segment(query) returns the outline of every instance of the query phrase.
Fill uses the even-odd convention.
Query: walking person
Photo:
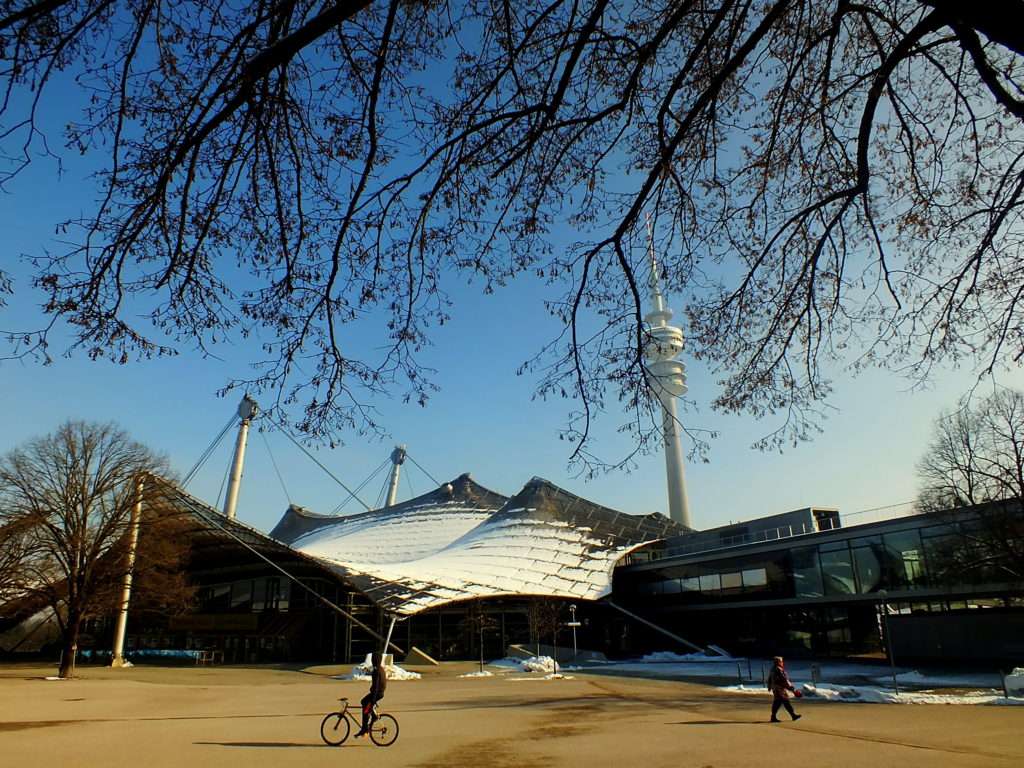
[[[773,695],[771,710],[771,722],[780,722],[777,716],[780,707],[784,707],[794,722],[802,717],[795,712],[789,700],[790,693],[795,694],[799,699],[800,695],[791,682],[785,670],[783,657],[775,656],[773,660],[773,666],[767,678],[767,686]]]
[[[387,683],[386,669],[382,665],[382,653],[375,651],[371,655],[371,663],[372,667],[370,691],[361,699],[362,713],[362,722],[360,730],[355,734],[355,738],[360,738],[368,732],[372,724],[377,718],[373,710],[375,704],[383,698]]]

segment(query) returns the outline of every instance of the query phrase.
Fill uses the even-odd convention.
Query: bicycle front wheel
[[[384,747],[389,746],[395,742],[399,733],[399,727],[396,719],[392,716],[388,714],[381,714],[370,728],[370,736],[373,742],[379,746]]]
[[[326,715],[323,720],[320,727],[320,731],[322,739],[326,744],[333,746],[337,746],[341,744],[348,738],[350,730],[350,725],[348,720],[342,712],[336,712]]]

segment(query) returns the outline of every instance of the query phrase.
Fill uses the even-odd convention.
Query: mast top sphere
[[[256,417],[259,412],[259,407],[255,400],[250,396],[247,393],[243,398],[238,407],[238,416],[244,420],[250,420]]]

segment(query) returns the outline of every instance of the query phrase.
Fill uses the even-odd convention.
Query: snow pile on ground
[[[647,654],[639,659],[637,663],[670,663],[693,662],[737,662],[736,658],[721,656],[710,656],[703,653],[698,653],[680,654],[672,652],[663,651]]]
[[[805,684],[800,688],[804,698],[808,700],[836,702],[859,703],[930,704],[967,704],[1024,705],[1024,698],[1005,698],[1000,692],[992,690],[969,691],[961,693],[949,693],[902,691],[898,694],[894,691],[868,686],[815,685]],[[755,694],[770,697],[768,692],[763,686],[734,685],[723,687],[728,691],[747,694]]]
[[[1024,696],[1024,668],[1018,667],[1013,669],[1011,673],[1004,678],[1005,691],[1012,696]]]
[[[345,680],[370,681],[372,668],[370,663],[365,661],[353,667],[351,674],[348,675],[336,676],[335,679]],[[395,664],[384,666],[388,680],[413,680],[422,678],[420,673],[408,671]]]
[[[493,673],[484,669],[483,671],[477,671],[460,675],[458,676],[461,678],[472,678],[489,677],[493,677]]]
[[[526,659],[519,660],[519,664],[522,671],[527,672],[535,672],[554,673],[561,669],[561,666],[556,663],[552,657],[546,656],[533,656]]]

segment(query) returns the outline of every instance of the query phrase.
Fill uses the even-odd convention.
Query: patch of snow
[[[742,660],[733,657],[711,656],[701,653],[680,654],[672,652],[663,651],[648,654],[642,657],[637,661],[640,663],[660,663],[683,662],[710,662],[717,663],[726,662],[735,663]]]
[[[1004,681],[1005,688],[1008,694],[1016,696],[1024,696],[1024,668],[1017,667],[1012,670],[1011,674],[1005,676]]]
[[[529,658],[521,660],[519,662],[521,670],[525,672],[540,672],[551,673],[556,672],[562,667],[556,663],[552,657],[546,656],[533,656]]]
[[[333,679],[367,681],[371,680],[371,675],[372,667],[368,656],[366,660],[360,664],[353,667],[351,674],[347,675],[337,676]],[[384,666],[388,680],[413,680],[422,678],[420,673],[409,671],[394,664]]]
[[[58,676],[48,676],[44,678],[47,681],[61,681],[66,679],[67,678],[62,678]]]
[[[461,678],[472,678],[493,677],[494,675],[493,673],[487,670],[477,671],[460,675],[458,676]]]
[[[1018,705],[1024,705],[1024,697],[1005,698],[1000,692],[992,690],[970,691],[958,694],[949,694],[934,692],[924,692],[902,691],[898,694],[894,691],[868,686],[811,685],[805,683],[800,689],[805,699],[815,701],[855,703],[902,704]],[[767,699],[771,694],[761,685],[734,685],[722,689],[738,693],[762,695]]]

